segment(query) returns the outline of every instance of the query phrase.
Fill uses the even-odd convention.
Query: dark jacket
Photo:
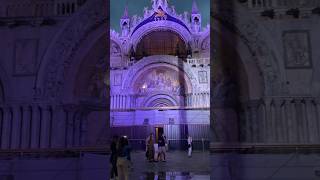
[[[165,146],[166,140],[165,136],[163,135],[159,137],[158,142],[158,146]]]
[[[111,154],[110,159],[110,163],[116,163],[117,159],[117,143],[113,141],[110,146]]]

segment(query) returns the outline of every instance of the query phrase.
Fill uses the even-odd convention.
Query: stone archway
[[[150,96],[149,96],[144,103],[143,103],[145,107],[157,108],[166,107],[173,107],[178,106],[178,104],[174,98],[167,94],[158,94]]]
[[[145,35],[151,32],[156,31],[172,31],[180,35],[184,42],[189,43],[187,42],[191,42],[192,37],[188,29],[177,23],[170,21],[166,21],[168,22],[164,23],[160,21],[155,21],[153,22],[147,23],[147,24],[140,27],[131,35],[131,42],[127,45],[131,46],[129,47],[133,46],[133,49],[136,50],[138,44]]]
[[[233,17],[223,16],[217,13],[213,13],[214,18],[213,31],[214,40],[211,54],[214,59],[214,65],[211,76],[212,87],[211,92],[211,101],[213,105],[211,108],[211,124],[214,142],[221,142],[225,144],[239,142],[266,142],[267,140],[265,133],[266,124],[268,120],[263,117],[266,112],[263,103],[265,97],[279,91],[279,84],[281,73],[279,72],[277,63],[272,51],[261,38],[268,35],[258,27],[250,17],[241,18],[240,22],[232,21]],[[230,9],[225,9],[223,10],[230,11]]]
[[[103,32],[103,34],[108,33],[108,29],[104,27],[106,25],[108,9],[104,0],[93,0],[87,2],[76,15],[71,17],[64,25],[60,32],[53,39],[41,62],[36,81],[36,96],[40,99],[44,99],[52,101],[58,101],[62,94],[63,86],[67,85],[67,74],[72,70],[71,65],[75,60],[75,56],[82,53],[78,51],[81,45],[84,45],[86,40],[87,42],[91,35],[96,38],[102,37],[93,34]],[[95,41],[91,39],[89,45]],[[107,36],[105,36],[106,45],[107,43]]]
[[[145,57],[134,65],[134,67],[130,68],[127,74],[128,74],[126,78],[124,80],[122,85],[122,89],[127,91],[131,93],[133,93],[132,88],[137,79],[137,78],[142,75],[140,74],[151,68],[154,68],[159,66],[166,67],[175,71],[183,73],[182,74],[182,79],[186,80],[187,89],[186,93],[192,93],[194,90],[194,85],[197,83],[191,70],[188,66],[184,66],[183,63],[180,63],[177,57],[166,55],[157,55],[153,56]]]
[[[87,134],[88,122],[88,117],[96,117],[89,115],[93,112],[107,113],[107,98],[100,100],[102,96],[106,97],[107,90],[104,94],[100,93],[102,88],[108,89],[106,81],[100,76],[107,71],[106,59],[106,55],[109,50],[108,27],[106,29],[108,9],[104,0],[93,0],[87,2],[77,13],[66,21],[61,29],[53,39],[44,55],[37,75],[35,87],[36,93],[36,97],[39,103],[45,103],[55,107],[52,112],[52,118],[53,136],[58,139],[54,146],[64,147],[87,146],[90,139]],[[95,79],[97,83],[91,86],[92,91],[85,89],[79,89],[77,88],[89,87],[88,82]],[[83,64],[87,63],[89,58],[93,59],[90,65],[86,64],[89,69],[83,69]],[[66,134],[59,134],[58,129],[66,129]],[[107,129],[109,123],[108,118],[104,120]],[[82,77],[87,82],[79,83]],[[99,69],[99,74],[95,75],[96,69]],[[98,145],[93,143],[92,146]]]

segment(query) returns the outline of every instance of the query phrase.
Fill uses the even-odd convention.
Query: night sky
[[[150,10],[152,6],[151,0],[111,0],[110,2],[111,7],[110,24],[111,28],[119,32],[120,30],[119,23],[120,25],[119,20],[123,14],[124,10],[125,4],[128,3],[129,16],[132,16],[136,14],[140,16],[143,16],[143,11],[144,7],[149,7]],[[204,27],[209,23],[210,9],[210,0],[196,0],[197,4],[202,16],[202,26]],[[178,14],[183,14],[184,10],[185,11],[191,12],[192,4],[192,0],[170,0],[169,2],[169,6],[175,6],[175,9]]]

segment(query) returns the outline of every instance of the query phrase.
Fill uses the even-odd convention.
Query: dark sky
[[[111,15],[110,24],[111,28],[119,32],[120,31],[120,27],[119,26],[120,22],[119,20],[123,14],[124,10],[125,4],[128,3],[128,8],[130,17],[131,16],[137,14],[137,15],[142,16],[144,7],[149,7],[150,10],[152,6],[151,0],[112,0],[110,1],[111,5],[111,12],[110,10]],[[210,10],[210,0],[196,0],[197,4],[202,16],[202,26],[206,26],[209,22]],[[185,11],[191,12],[192,4],[192,0],[170,0],[169,3],[170,6],[175,6],[176,12],[180,13],[181,14]]]

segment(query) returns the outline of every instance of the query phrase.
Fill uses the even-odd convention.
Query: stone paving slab
[[[263,154],[246,154],[242,155],[234,154],[210,154],[207,152],[194,152],[192,158],[188,158],[186,152],[180,151],[172,151],[167,153],[167,162],[150,163],[146,160],[144,152],[132,152],[133,169],[130,176],[132,180],[142,180],[169,179],[182,180],[186,179],[190,180],[194,179],[203,180],[211,179],[216,180],[320,180],[320,159],[318,154],[285,154],[281,155]],[[106,180],[109,176],[109,157],[104,155],[86,154],[82,157],[78,158],[64,158],[56,159],[52,158],[44,159],[46,158],[34,159],[18,158],[11,160],[0,160],[0,178],[12,177],[16,180]]]

